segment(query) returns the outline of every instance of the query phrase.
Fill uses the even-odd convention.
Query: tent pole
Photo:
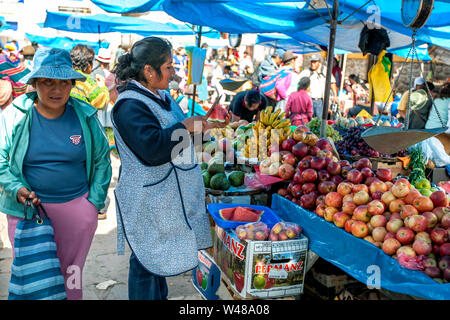
[[[335,40],[337,25],[338,4],[339,0],[333,0],[333,10],[331,19],[330,24],[330,33],[328,49],[327,56],[327,69],[325,89],[324,95],[323,106],[322,118],[320,134],[320,138],[326,138],[326,131],[328,115],[329,104],[331,81],[332,71],[334,52]]]
[[[344,54],[343,57],[343,62],[342,69],[341,73],[340,86],[339,90],[342,91],[344,86],[345,73],[346,69],[347,59],[347,54]]]
[[[194,114],[195,100],[197,92],[197,84],[194,84],[192,100],[192,105],[191,116],[195,115]],[[197,47],[200,47],[201,45],[202,30],[202,26],[199,26],[199,28],[197,38]]]

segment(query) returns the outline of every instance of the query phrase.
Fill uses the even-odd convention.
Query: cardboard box
[[[214,242],[214,259],[221,270],[224,279],[231,288],[244,299],[253,297],[262,298],[277,298],[302,294],[307,262],[308,246],[308,240],[303,234],[299,239],[275,242],[267,241],[240,240],[232,229],[225,230],[216,226],[216,238]]]
[[[373,167],[372,166],[373,171],[375,171],[380,168],[383,168],[390,169],[392,173],[392,177],[393,179],[397,177],[399,175],[404,176],[408,176],[410,172],[409,168],[408,170],[403,168],[403,163],[400,161],[394,162],[396,163],[392,163],[377,161],[372,161]]]
[[[194,286],[199,292],[205,300],[217,300],[220,298],[216,293],[221,283],[221,273],[218,267],[214,262],[212,258],[205,249],[198,252],[198,257],[199,263],[197,268],[193,269],[192,274],[192,282]]]

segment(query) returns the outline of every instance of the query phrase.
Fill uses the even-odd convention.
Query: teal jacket
[[[9,215],[23,218],[24,205],[17,201],[17,192],[22,187],[32,190],[26,181],[22,171],[24,158],[28,149],[31,124],[33,103],[36,97],[37,92],[31,92],[22,95],[13,101],[12,105],[8,106],[2,113],[0,117],[0,187],[2,191],[0,197],[0,211]],[[106,134],[96,115],[97,110],[90,105],[78,99],[70,97],[70,101],[73,106],[80,121],[87,153],[86,165],[89,189],[89,195],[88,200],[96,206],[99,210],[104,207],[104,203],[107,193],[112,173],[108,142]]]

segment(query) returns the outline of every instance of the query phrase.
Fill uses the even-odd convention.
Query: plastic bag
[[[445,151],[443,144],[436,138],[432,137],[421,142],[417,144],[420,145],[422,149],[422,152],[426,160],[430,160],[434,162],[437,167],[444,167],[450,164],[450,157]]]
[[[273,226],[273,227],[270,232],[269,239],[271,241],[280,241],[297,239],[301,234],[302,232],[302,228],[297,224],[290,222],[280,222]]]
[[[256,222],[254,223],[247,223],[247,224],[236,227],[235,232],[240,240],[248,240],[265,241],[268,239],[269,235],[270,229],[265,223],[261,222]]]
[[[413,270],[418,270],[423,271],[425,268],[423,264],[423,259],[424,261],[425,256],[423,255],[412,257],[406,254],[401,252],[397,257],[398,260],[401,266],[408,269]]]

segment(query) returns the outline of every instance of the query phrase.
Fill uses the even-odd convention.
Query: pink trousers
[[[51,221],[54,230],[55,240],[57,247],[57,255],[60,261],[62,273],[64,277],[67,296],[68,300],[82,300],[82,272],[98,223],[98,210],[92,203],[87,200],[88,192],[82,196],[65,203],[41,203]],[[13,259],[14,257],[14,237],[17,224],[20,218],[8,215],[8,234],[13,250]]]

